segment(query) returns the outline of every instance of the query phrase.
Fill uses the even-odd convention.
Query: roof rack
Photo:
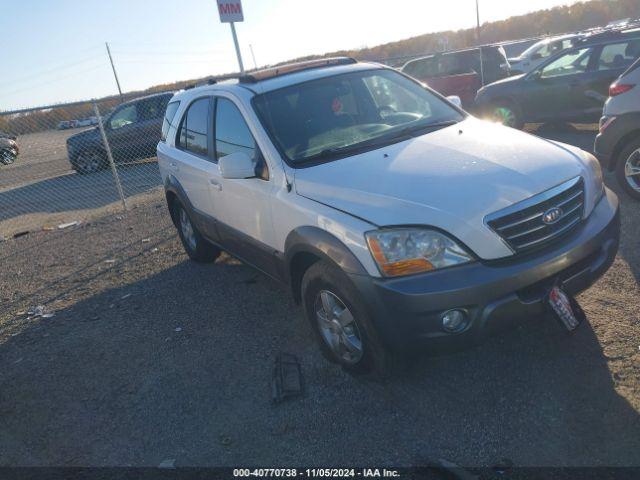
[[[254,72],[240,76],[239,83],[255,83],[260,81],[277,77],[306,70],[332,66],[346,65],[358,63],[356,59],[349,57],[334,57],[330,58],[320,59],[283,65],[266,69],[254,71]]]

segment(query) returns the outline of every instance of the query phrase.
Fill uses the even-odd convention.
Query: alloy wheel
[[[186,242],[191,250],[194,251],[196,250],[197,242],[194,229],[186,212],[182,207],[180,210],[180,225],[181,231]]]
[[[315,306],[316,318],[321,335],[326,344],[337,357],[344,362],[351,365],[358,363],[362,358],[364,353],[362,339],[357,323],[351,312],[337,295],[327,290],[322,290],[316,295]]]
[[[97,172],[100,168],[101,160],[100,156],[96,153],[84,153],[80,155],[76,161],[79,169],[84,173],[93,173]]]
[[[493,118],[504,125],[511,127],[515,126],[517,122],[517,118],[515,112],[511,108],[502,106],[494,109]]]
[[[625,166],[625,177],[627,182],[631,188],[640,193],[640,149],[633,151],[626,161]]]

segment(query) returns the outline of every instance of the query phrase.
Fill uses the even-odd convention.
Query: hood
[[[499,258],[512,253],[484,223],[485,216],[544,191],[584,173],[585,166],[577,154],[561,145],[506,127],[470,118],[461,123],[380,149],[312,167],[295,170],[295,187],[298,194],[358,217],[378,226],[409,225],[432,225],[449,232],[470,247],[481,258]]]
[[[510,85],[514,84],[524,78],[527,74],[520,74],[507,77],[502,79],[485,86],[480,90],[483,91],[492,90],[495,88],[499,88]],[[513,66],[515,65],[510,65]]]
[[[76,143],[95,139],[100,136],[99,130],[98,126],[90,129],[80,132],[71,136],[67,139],[67,143]]]

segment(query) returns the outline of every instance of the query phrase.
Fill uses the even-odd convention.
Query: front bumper
[[[543,314],[546,310],[545,299],[547,291],[557,279],[561,280],[567,293],[576,294],[588,288],[610,267],[617,253],[620,233],[618,199],[614,193],[608,190],[585,222],[569,235],[542,251],[498,261],[483,261],[439,271],[396,279],[375,278],[362,275],[350,275],[370,309],[370,313],[381,337],[392,350],[407,350],[426,347],[431,351],[447,351],[466,347],[480,342],[488,335],[509,326],[517,325],[523,318]],[[454,334],[444,332],[441,327],[440,314],[454,308],[461,308],[467,311],[471,321],[464,331]]]

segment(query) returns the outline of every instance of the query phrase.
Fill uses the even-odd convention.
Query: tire
[[[106,168],[107,162],[103,155],[98,152],[89,150],[80,152],[75,158],[72,163],[75,170],[80,174],[86,175],[95,173]]]
[[[500,101],[489,107],[488,116],[491,120],[496,121],[504,125],[520,130],[524,128],[524,124],[521,112],[517,105],[509,101]]]
[[[616,163],[616,177],[618,182],[629,196],[636,200],[640,201],[640,139],[636,139],[627,144],[618,157]],[[633,171],[638,173],[630,175]]]
[[[7,151],[3,151],[1,152],[0,153],[0,163],[5,165],[9,165],[13,163],[14,162],[16,157],[12,154],[12,152]]]
[[[221,254],[221,250],[207,241],[200,233],[192,222],[186,210],[180,202],[175,201],[172,206],[172,212],[176,227],[185,252],[187,253],[191,260],[201,263],[210,263],[215,261]]]
[[[394,371],[396,357],[384,347],[370,318],[365,304],[357,291],[350,281],[340,269],[325,261],[319,261],[312,265],[305,273],[302,280],[301,291],[305,315],[311,326],[322,353],[327,360],[340,365],[350,374],[360,375],[373,373],[385,377]],[[326,318],[327,303],[333,311],[330,319]],[[341,321],[347,322],[340,325]]]

